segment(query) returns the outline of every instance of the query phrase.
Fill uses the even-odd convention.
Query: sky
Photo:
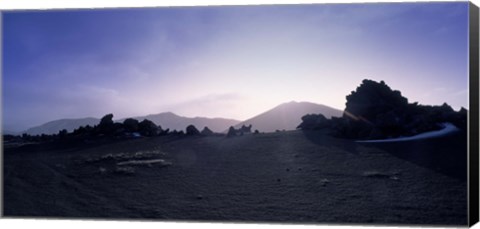
[[[186,117],[219,117],[245,120],[283,103],[293,101],[309,101],[344,110],[346,98],[364,79],[383,80],[393,89],[399,90],[412,102],[431,105],[440,105],[445,102],[457,109],[468,106],[468,2],[440,3],[423,3],[317,4],[295,5],[189,7],[173,7],[126,9],[7,11],[2,13],[2,106],[3,126],[4,130],[19,131],[57,119],[66,118],[100,117],[112,112],[116,119],[170,111]]]

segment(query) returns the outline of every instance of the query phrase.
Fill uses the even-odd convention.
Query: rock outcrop
[[[451,123],[461,129],[466,130],[467,124],[467,110],[463,108],[457,112],[452,109],[452,107],[445,103],[440,106],[427,106],[416,103],[408,103],[408,99],[402,96],[401,91],[393,90],[384,82],[377,82],[370,80],[363,80],[362,84],[354,91],[346,97],[346,107],[341,118],[332,117],[331,119],[326,119],[322,114],[308,114],[302,117],[302,123],[297,127],[306,130],[312,130],[329,128],[334,136],[343,138],[360,139],[380,139],[415,135],[424,132],[435,130],[442,128],[442,123],[447,122]]]

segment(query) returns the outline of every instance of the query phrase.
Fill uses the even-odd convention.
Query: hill
[[[206,126],[215,132],[220,132],[231,126],[238,124],[240,121],[231,119],[217,118],[212,118],[196,117],[192,118],[179,116],[171,112],[164,112],[164,113],[135,117],[133,118],[140,121],[147,119],[153,121],[156,125],[160,125],[163,129],[178,130],[185,130],[188,125],[193,125],[200,129]],[[100,119],[94,118],[84,118],[80,119],[63,119],[51,121],[35,127],[30,128],[24,132],[31,135],[50,134],[56,134],[61,130],[65,129],[69,132],[71,132],[79,127],[88,125],[92,126],[97,125],[100,121]],[[119,119],[115,122],[122,122],[126,119]]]
[[[199,129],[203,129],[206,125],[210,129],[215,132],[221,132],[231,126],[238,124],[241,121],[231,119],[219,118],[212,118],[196,117],[192,118],[180,116],[175,114],[171,112],[163,112],[165,113],[154,114],[145,116],[135,117],[133,118],[141,121],[147,119],[152,121],[156,124],[161,126],[163,129],[178,130],[185,130],[188,125],[193,125]],[[123,121],[122,119],[118,121]]]
[[[20,135],[21,133],[16,131],[12,131],[7,129],[3,129],[2,132],[3,135]]]
[[[343,111],[323,105],[307,102],[299,102],[291,101],[293,102],[284,103],[277,106],[272,109],[265,112],[240,123],[235,126],[235,128],[239,128],[243,125],[252,125],[252,130],[258,129],[261,132],[273,132],[277,130],[295,130],[302,121],[301,119],[303,115],[310,114],[317,114],[322,113],[325,117],[329,118],[333,116],[341,116],[343,113]]]
[[[65,129],[69,132],[71,132],[75,129],[81,126],[85,126],[88,125],[93,126],[98,124],[100,120],[101,119],[93,118],[88,117],[90,118],[72,119],[63,119],[51,121],[41,125],[27,129],[25,132],[26,133],[30,135],[52,134],[56,134],[61,130]]]

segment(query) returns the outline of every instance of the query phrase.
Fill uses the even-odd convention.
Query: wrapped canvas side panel
[[[470,3],[469,12],[469,27],[470,45],[469,49],[470,53],[469,55],[470,95],[469,103],[470,108],[469,121],[470,128],[469,147],[469,225],[471,226],[478,222],[479,218],[479,8],[472,3]]]

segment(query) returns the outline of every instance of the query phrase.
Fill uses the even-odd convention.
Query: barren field
[[[166,136],[66,147],[43,145],[5,146],[4,151],[3,203],[4,215],[8,217],[24,217],[136,219],[212,221],[320,223],[467,225],[466,136],[460,133],[440,138],[409,142],[387,143],[361,143],[333,138],[321,132],[287,131],[283,132],[241,136],[229,138],[221,136],[193,137]]]

